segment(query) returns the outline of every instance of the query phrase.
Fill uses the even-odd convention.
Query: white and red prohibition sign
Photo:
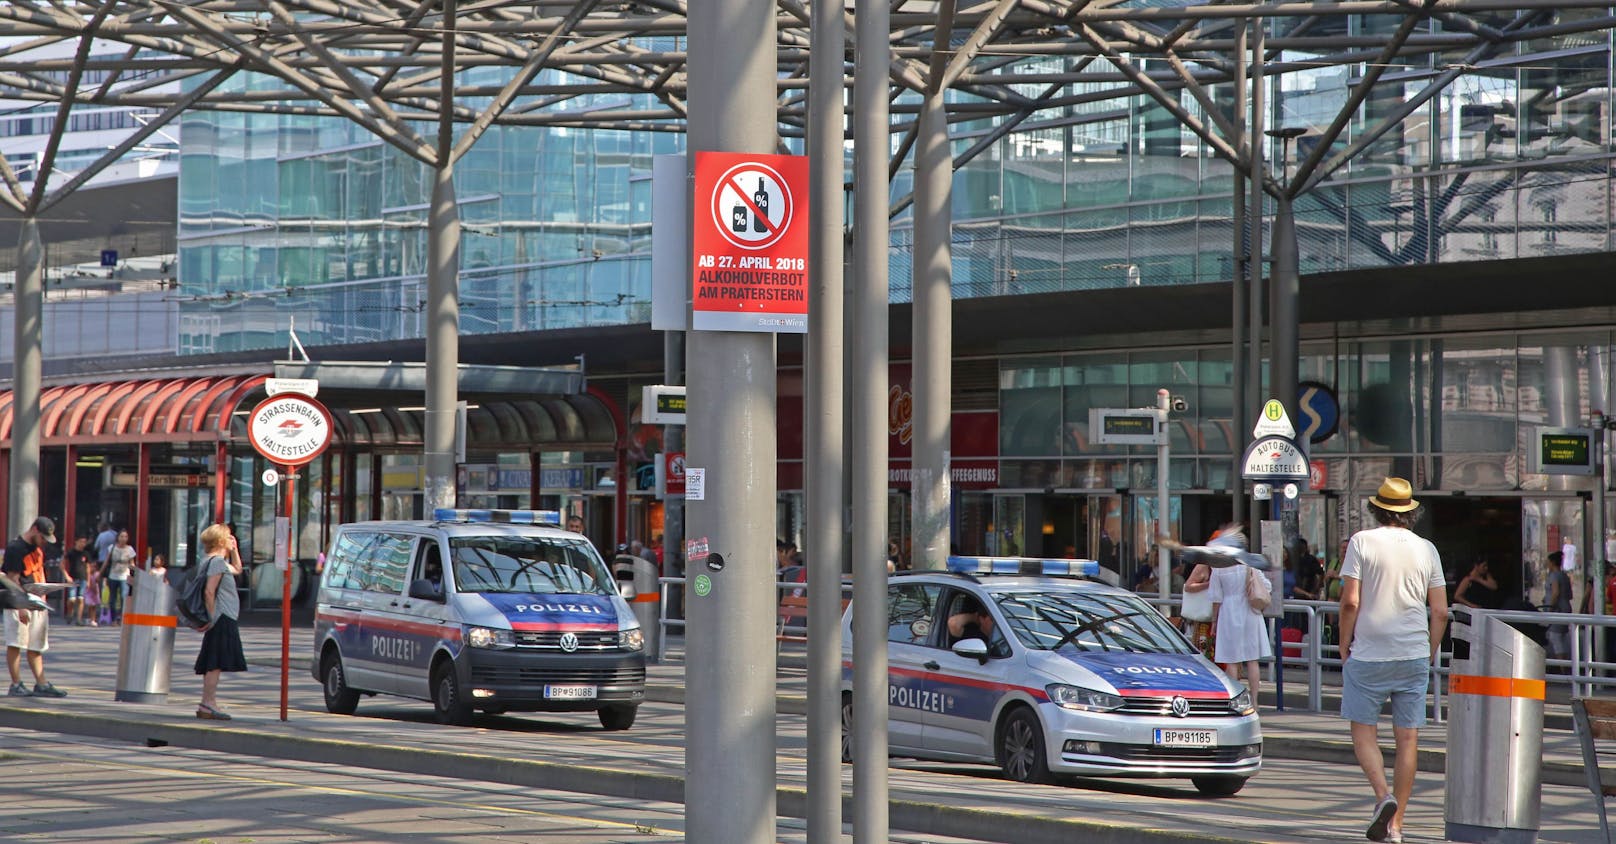
[[[729,168],[718,178],[712,194],[711,209],[715,229],[734,246],[749,250],[767,249],[780,241],[790,229],[795,207],[795,201],[786,178],[771,166],[757,161],[748,161]]]

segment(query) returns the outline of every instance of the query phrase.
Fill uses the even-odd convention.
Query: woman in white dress
[[[1214,660],[1238,683],[1240,679],[1240,666],[1244,665],[1249,689],[1255,702],[1260,683],[1259,660],[1273,656],[1264,618],[1260,612],[1252,608],[1245,593],[1249,567],[1243,565],[1212,569],[1211,584],[1215,637]]]

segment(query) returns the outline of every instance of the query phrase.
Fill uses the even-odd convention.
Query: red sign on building
[[[808,166],[806,157],[747,153],[701,152],[694,153],[694,206],[692,217],[692,329],[806,334],[808,310]]]
[[[663,460],[664,471],[665,495],[684,495],[686,490],[685,461],[685,452],[664,452],[659,455],[659,459]]]

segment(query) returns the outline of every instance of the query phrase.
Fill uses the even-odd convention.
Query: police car
[[[1113,777],[1187,778],[1206,796],[1235,794],[1262,767],[1262,735],[1251,695],[1206,659],[1155,609],[1132,593],[1085,578],[1099,575],[1094,561],[954,557],[945,571],[902,573],[890,577],[887,588],[889,753],[893,756],[997,764],[1013,781],[1045,782],[1054,774]],[[843,618],[843,759],[850,762],[852,608]]]
[[[339,525],[321,578],[314,625],[314,676],[323,685],[327,710],[340,714],[353,714],[361,695],[388,694],[431,701],[441,723],[468,724],[476,711],[595,711],[605,729],[628,729],[644,699],[645,659],[641,627],[588,539],[552,526],[560,520],[554,511],[444,510],[435,511],[433,520],[365,522]]]

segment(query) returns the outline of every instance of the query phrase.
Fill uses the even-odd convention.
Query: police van
[[[1095,581],[1100,567],[1093,561],[952,557],[945,571],[901,573],[889,578],[887,591],[889,755],[902,757],[997,764],[1013,781],[1046,782],[1055,774],[1109,777],[1186,778],[1205,796],[1229,796],[1262,768],[1262,735],[1251,694],[1202,656],[1156,609],[1132,593]],[[851,761],[848,727],[852,722],[851,606],[843,618],[843,759]]]
[[[604,563],[586,537],[559,529],[556,511],[437,510],[430,521],[377,521],[338,526],[321,577],[314,626],[314,676],[323,685],[326,708],[334,714],[353,714],[361,695],[386,694],[431,701],[440,723],[465,725],[477,711],[596,711],[604,729],[630,728],[645,694],[645,661],[642,630]]]

